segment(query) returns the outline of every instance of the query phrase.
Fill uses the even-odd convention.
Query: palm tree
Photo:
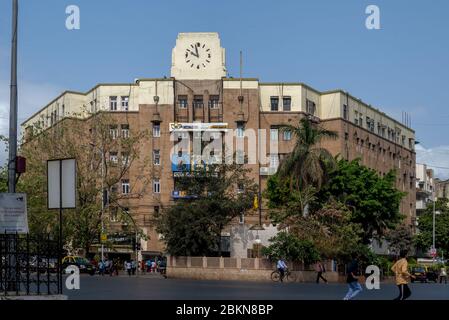
[[[290,183],[290,188],[292,191],[294,184],[297,191],[306,191],[312,188],[318,191],[327,179],[329,171],[335,167],[335,159],[327,149],[317,146],[324,139],[337,139],[338,135],[337,132],[328,130],[311,121],[307,116],[299,120],[298,126],[284,124],[279,127],[280,132],[290,131],[296,139],[295,145],[292,151],[281,163],[279,167],[278,174],[281,179],[289,179]]]

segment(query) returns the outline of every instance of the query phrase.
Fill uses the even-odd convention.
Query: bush
[[[292,234],[285,232],[281,232],[269,240],[271,245],[262,249],[262,254],[266,256],[273,261],[282,258],[289,261],[295,261],[302,262],[306,264],[310,264],[315,262],[319,260],[320,256],[314,245],[311,241],[306,240],[302,240],[298,238]]]

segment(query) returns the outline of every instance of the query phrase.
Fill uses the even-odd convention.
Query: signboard
[[[76,163],[75,159],[63,159],[61,160],[51,160],[47,161],[48,205],[48,209],[72,209],[76,207]]]
[[[432,257],[436,257],[437,255],[437,253],[436,248],[431,248],[430,253]]]
[[[227,123],[203,123],[197,122],[199,123],[169,123],[169,130],[170,132],[177,131],[175,132],[190,131],[225,131],[229,128]]]
[[[22,193],[0,193],[0,233],[17,233],[21,234],[28,233],[27,204],[26,194]]]

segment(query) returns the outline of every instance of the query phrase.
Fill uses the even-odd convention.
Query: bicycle
[[[297,277],[295,273],[293,273],[288,269],[286,269],[284,273],[284,278],[282,279],[288,282],[296,282]],[[271,274],[271,280],[275,282],[279,282],[280,280],[280,275],[281,277],[279,270],[274,270]]]

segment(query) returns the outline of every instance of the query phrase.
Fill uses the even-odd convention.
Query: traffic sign
[[[436,248],[431,248],[430,253],[432,257],[436,257],[437,255],[437,253]]]
[[[101,242],[103,243],[107,241],[107,234],[101,234]]]

